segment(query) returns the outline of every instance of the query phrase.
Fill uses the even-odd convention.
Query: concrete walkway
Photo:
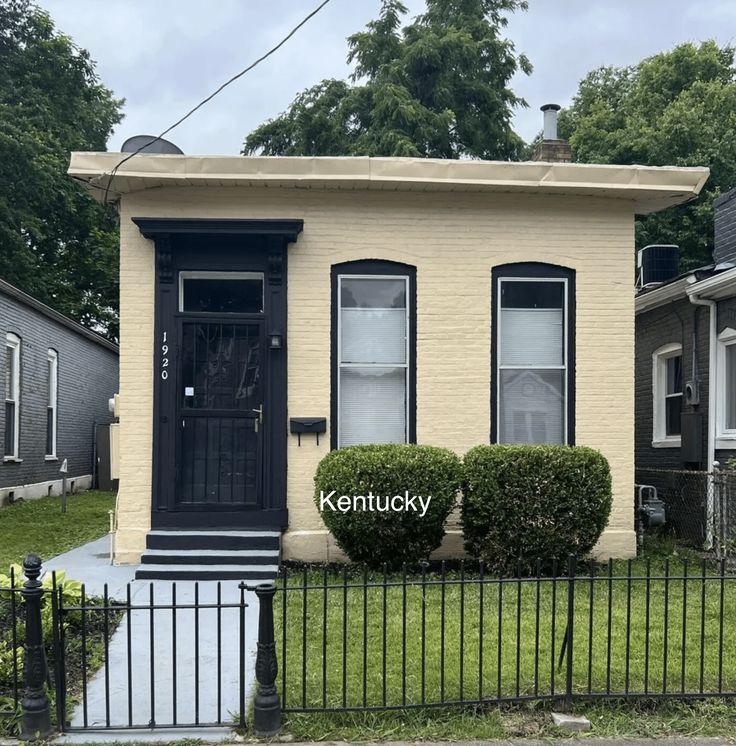
[[[190,725],[234,722],[240,710],[241,675],[248,703],[253,692],[257,633],[258,604],[254,593],[246,591],[243,618],[245,667],[241,674],[239,653],[241,628],[240,592],[236,580],[219,583],[219,598],[224,607],[217,611],[218,583],[210,581],[200,582],[134,581],[135,566],[116,567],[109,565],[108,540],[104,538],[59,556],[44,564],[47,570],[64,570],[68,578],[84,582],[87,595],[102,595],[106,582],[110,598],[124,602],[130,586],[131,610],[124,610],[122,619],[111,639],[105,665],[88,681],[86,698],[76,707],[71,718],[72,728],[98,728],[181,724]],[[198,595],[199,609],[194,609],[195,591]],[[207,738],[207,731],[198,729],[200,738]],[[88,612],[88,619],[102,612]],[[221,733],[212,732],[214,738],[222,737]],[[172,610],[174,595],[177,609]]]

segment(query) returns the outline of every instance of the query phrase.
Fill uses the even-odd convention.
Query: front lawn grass
[[[304,574],[296,571],[287,575],[287,606],[283,607],[283,591],[276,596],[277,642],[280,672],[279,691],[286,707],[313,708],[414,705],[428,703],[558,697],[565,692],[565,661],[558,667],[568,614],[567,581],[498,579],[486,574],[484,583],[468,565],[463,586],[456,570],[446,573],[452,584],[441,585],[437,574],[411,575],[405,588],[400,574],[390,574],[384,589],[382,573],[348,575],[311,569],[306,572],[307,584],[328,587],[303,590]],[[630,694],[736,692],[736,628],[727,622],[736,616],[736,578],[720,581],[714,567],[676,557],[667,560],[660,551],[647,559],[614,562],[611,566],[586,567],[575,584],[573,614],[573,691],[578,694]],[[299,738],[467,738],[496,738],[509,733],[503,721],[509,712],[545,713],[545,724],[554,701],[507,710],[486,706],[372,712],[287,714],[288,728]],[[648,719],[657,732],[667,732],[671,721],[690,732],[703,707],[719,713],[707,726],[734,717],[719,704],[662,703]],[[616,703],[575,704],[586,711],[610,713],[620,722],[613,732],[636,734],[635,719],[624,716],[633,706],[618,710]],[[596,730],[608,734],[605,717]],[[286,655],[283,649],[284,620],[286,624]],[[549,732],[542,724],[535,734]]]
[[[111,492],[88,491],[68,496],[66,514],[61,514],[61,497],[52,496],[30,501],[21,501],[0,509],[0,573],[6,573],[11,563],[20,563],[29,552],[37,553],[44,561],[52,557],[100,537],[108,531],[109,521],[108,512],[114,508],[115,494]]]

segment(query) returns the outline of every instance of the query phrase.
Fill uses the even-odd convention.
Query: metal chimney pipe
[[[546,140],[558,140],[557,123],[558,113],[561,108],[561,105],[549,103],[539,107],[544,114],[543,139]]]

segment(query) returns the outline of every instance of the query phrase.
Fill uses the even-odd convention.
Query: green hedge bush
[[[440,544],[444,535],[444,523],[455,503],[462,477],[462,466],[459,458],[450,450],[430,446],[389,444],[347,447],[333,451],[321,460],[315,476],[315,503],[320,510],[322,491],[327,495],[334,490],[335,494],[331,501],[335,506],[339,496],[367,496],[369,492],[380,497],[408,494],[432,498],[423,518],[418,512],[384,512],[363,510],[333,511],[327,504],[320,514],[340,547],[352,561],[364,563],[373,568],[380,568],[385,562],[392,570],[404,563],[415,563],[428,557]]]
[[[514,570],[519,562],[526,571],[532,570],[538,557],[547,565],[554,559],[563,560],[568,554],[583,555],[592,549],[606,525],[612,504],[610,469],[607,460],[598,452],[587,447],[510,445],[488,445],[472,448],[464,458],[462,521],[466,550],[487,562],[493,570]]]

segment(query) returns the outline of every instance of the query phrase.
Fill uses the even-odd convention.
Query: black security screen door
[[[262,446],[264,391],[264,339],[262,321],[254,320],[227,322],[181,321],[180,333],[181,340],[179,410],[181,425],[176,500],[178,509],[237,509],[260,508],[262,504]]]

